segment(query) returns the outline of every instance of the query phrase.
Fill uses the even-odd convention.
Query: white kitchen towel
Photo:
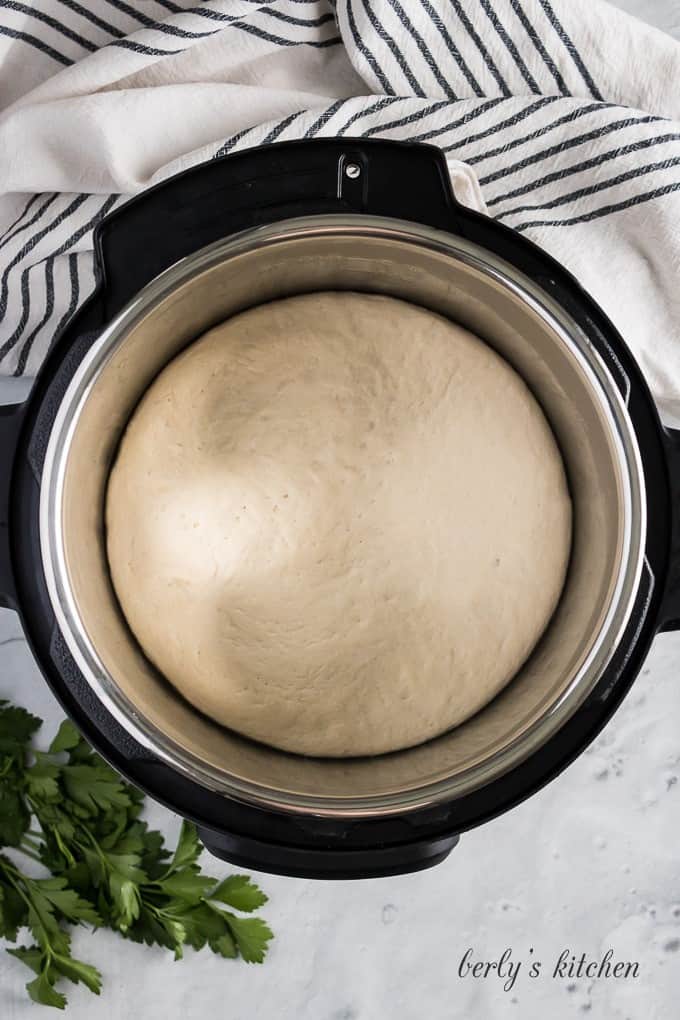
[[[355,135],[422,140],[439,145],[451,160],[455,188],[463,201],[480,206],[477,178],[489,213],[542,245],[574,273],[610,315],[638,357],[663,411],[680,414],[680,44],[598,0],[101,0],[0,0],[0,370],[7,374],[34,374],[59,327],[93,288],[92,230],[97,221],[126,197],[192,164],[264,142],[327,135]]]

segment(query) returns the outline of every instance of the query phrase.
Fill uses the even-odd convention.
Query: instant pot
[[[629,689],[657,632],[680,627],[680,433],[663,429],[649,391],[628,348],[603,312],[560,265],[519,234],[455,202],[443,154],[428,145],[342,138],[276,144],[239,153],[189,170],[136,197],[102,221],[95,234],[98,287],[57,338],[26,403],[0,409],[0,602],[19,613],[28,642],[50,687],[89,741],[130,781],[196,824],[209,851],[242,867],[305,877],[354,878],[414,871],[444,859],[464,831],[508,810],[555,776],[594,738]],[[521,373],[548,417],[564,458],[573,504],[575,537],[562,600],[537,648],[507,689],[466,723],[420,746],[371,758],[331,759],[299,757],[249,741],[200,715],[152,668],[127,627],[112,589],[106,561],[103,505],[108,473],[125,425],[147,386],[171,358],[210,327],[248,307],[293,294],[342,289],[393,295],[447,316],[485,339]],[[450,542],[462,541],[452,512]]]

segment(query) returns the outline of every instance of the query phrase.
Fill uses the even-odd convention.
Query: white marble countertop
[[[411,876],[352,883],[315,882],[260,876],[271,901],[263,911],[278,935],[264,967],[250,966],[191,952],[178,964],[162,951],[129,944],[106,932],[75,935],[75,950],[100,967],[106,980],[101,1001],[81,988],[70,988],[68,1016],[76,1020],[205,1020],[424,1020],[487,1020],[594,1017],[600,1020],[669,1020],[679,1015],[680,987],[680,737],[680,634],[658,637],[643,672],[619,712],[594,745],[544,791],[501,818],[465,836],[447,861],[433,870]],[[31,659],[14,614],[0,610],[0,696],[15,699],[45,718],[50,733],[62,715]],[[552,965],[563,950],[597,959],[610,948],[616,960],[638,961],[639,977],[624,979],[551,978]],[[25,999],[25,967],[0,952],[0,1017],[4,1020],[26,1020],[50,1015]],[[495,960],[511,946],[514,960],[525,961],[512,990],[504,991],[498,978],[458,977],[458,962],[470,946],[476,960]],[[618,0],[619,6],[680,37],[680,0]],[[173,836],[178,820],[152,804],[150,821]],[[537,958],[544,963],[539,979],[529,978],[529,963]],[[0,401],[19,395],[5,382],[0,389]],[[214,873],[227,873],[228,866],[215,862]]]

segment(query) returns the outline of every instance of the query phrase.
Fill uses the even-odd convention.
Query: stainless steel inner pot
[[[204,786],[249,803],[334,817],[398,813],[461,796],[516,767],[549,739],[585,699],[611,658],[629,618],[643,563],[646,526],[642,468],[635,437],[623,400],[602,360],[567,313],[514,268],[473,244],[421,225],[383,218],[331,215],[292,220],[254,229],[204,249],[170,268],[142,290],[94,344],[73,378],[57,416],[46,457],[41,501],[41,548],[51,600],[70,652],[98,697],[140,744]],[[394,295],[436,311],[480,334],[521,373],[541,403],[561,446],[574,503],[574,537],[571,563],[562,600],[537,649],[514,680],[494,701],[463,725],[417,748],[372,758],[337,760],[304,758],[260,746],[210,722],[185,702],[145,659],[123,619],[110,584],[105,551],[103,505],[108,474],[123,429],[143,392],[166,363],[208,328],[245,308],[283,296],[328,289],[346,289]]]

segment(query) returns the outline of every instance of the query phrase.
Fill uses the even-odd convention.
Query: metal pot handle
[[[665,444],[671,502],[670,512],[671,520],[671,538],[667,579],[660,614],[662,622],[661,631],[680,630],[680,429],[665,429]]]
[[[9,525],[11,513],[11,482],[13,467],[25,405],[0,405],[0,608],[16,609],[17,600],[12,563]]]

